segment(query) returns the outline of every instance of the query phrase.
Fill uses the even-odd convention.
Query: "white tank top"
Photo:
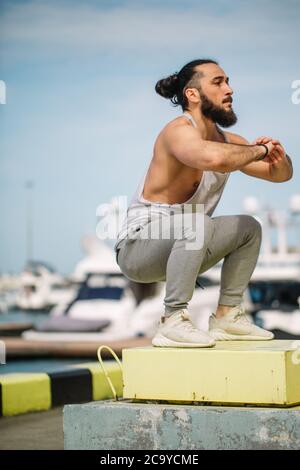
[[[134,194],[127,210],[127,215],[124,220],[122,227],[118,234],[116,243],[114,247],[116,251],[117,246],[122,239],[126,238],[129,233],[131,234],[140,227],[146,224],[150,221],[150,212],[152,221],[156,215],[164,214],[169,215],[171,210],[173,212],[181,211],[183,204],[204,204],[204,213],[211,216],[219,201],[230,173],[224,173],[213,171],[203,171],[201,180],[193,195],[189,199],[183,203],[170,204],[150,201],[146,200],[142,195],[144,189],[144,185],[148,169],[147,169]],[[181,115],[190,120],[194,127],[197,127],[196,122],[189,113],[185,112]],[[226,135],[218,128],[220,132],[224,136],[225,142],[228,142]]]

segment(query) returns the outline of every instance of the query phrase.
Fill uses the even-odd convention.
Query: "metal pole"
[[[26,260],[28,263],[28,261],[33,259],[33,193],[34,183],[31,179],[25,182],[25,187],[27,191],[26,212]]]

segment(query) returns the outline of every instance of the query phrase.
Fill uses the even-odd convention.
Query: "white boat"
[[[48,310],[59,303],[64,302],[68,302],[73,298],[76,291],[76,287],[53,269],[53,268],[44,262],[32,261],[26,265],[24,270],[20,275],[20,286],[15,299],[16,306],[20,309],[34,311]]]
[[[291,338],[300,339],[300,313],[299,308],[289,312],[288,311],[284,312],[281,310],[260,310],[256,317],[256,322],[261,325],[265,328],[271,331],[276,332],[278,338],[286,339]]]
[[[129,321],[136,307],[136,299],[128,281],[122,273],[115,259],[115,254],[112,248],[92,236],[84,237],[83,244],[87,254],[76,266],[71,278],[79,284],[77,292],[69,302],[62,302],[55,306],[50,312],[51,321],[49,325],[51,332],[30,330],[23,333],[23,337],[32,340],[93,341],[103,335],[105,339],[114,339],[132,337],[130,330],[128,329]],[[74,330],[74,322],[76,328],[79,320],[84,322],[81,332]],[[104,329],[102,322],[108,323]],[[62,331],[62,320],[65,331]],[[56,323],[57,331],[53,331]],[[97,322],[99,322],[99,327],[97,332]],[[64,321],[67,317],[69,322]]]
[[[88,340],[93,341],[98,338],[102,337],[102,331],[105,330],[104,338],[109,339],[114,339],[132,337],[131,332],[128,328],[130,320],[134,311],[136,305],[136,301],[132,290],[129,288],[127,279],[121,274],[95,273],[90,273],[82,283],[76,296],[70,304],[63,310],[54,310],[48,322],[48,331],[35,331],[31,330],[23,333],[24,338],[32,340],[54,340],[71,341]],[[82,321],[82,331],[74,331],[74,323],[79,320]],[[47,329],[47,322],[46,325],[42,326],[43,330]],[[63,321],[65,331],[61,331]],[[101,336],[96,330],[101,330]],[[56,324],[57,332],[54,331]],[[97,329],[97,322],[100,324]]]
[[[20,286],[20,279],[18,275],[6,274],[0,274],[0,313],[6,313],[15,306],[17,293]]]

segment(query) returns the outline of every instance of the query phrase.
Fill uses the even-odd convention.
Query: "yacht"
[[[22,310],[37,311],[48,311],[54,306],[62,302],[68,302],[73,298],[76,288],[73,283],[70,282],[61,275],[51,266],[45,262],[37,261],[29,261],[22,272],[19,277],[19,288],[15,300],[16,307]]]

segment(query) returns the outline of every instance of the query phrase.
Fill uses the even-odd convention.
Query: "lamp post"
[[[28,180],[25,184],[26,192],[27,190],[26,205],[26,261],[33,260],[33,195],[34,183],[32,180]]]

